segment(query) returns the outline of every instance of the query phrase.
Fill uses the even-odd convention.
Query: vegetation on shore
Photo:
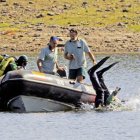
[[[139,18],[140,12],[139,13],[140,5],[140,1],[138,0],[84,0],[86,1],[80,0],[68,0],[70,1],[64,0],[51,0],[53,1],[47,0],[26,0],[22,1],[16,0],[12,0],[8,1],[8,0],[6,4],[10,10],[7,14],[11,14],[11,18],[8,16],[3,16],[1,17],[3,22],[0,23],[0,30],[3,30],[5,27],[5,30],[10,28],[17,31],[24,26],[26,26],[32,24],[36,24],[42,22],[46,24],[47,25],[58,25],[62,26],[73,25],[79,25],[89,27],[104,27],[113,24],[121,23],[127,26],[128,30],[139,31],[140,31],[140,16]],[[20,22],[24,20],[27,23],[20,23],[20,27],[18,24],[13,27],[11,27],[14,21]],[[6,6],[0,5],[1,9],[6,8]],[[36,18],[38,17],[40,13],[40,17]]]
[[[115,26],[123,27],[126,31],[138,34],[140,33],[140,0],[76,0],[78,1],[72,0],[27,0],[22,1],[16,0],[7,0],[7,2],[0,2],[0,7],[1,11],[0,15],[1,19],[0,24],[0,32],[3,36],[1,43],[11,38],[6,35],[11,35],[12,39],[11,43],[15,43],[21,39],[26,40],[27,44],[34,40],[30,36],[39,37],[37,32],[44,32],[40,37],[46,33],[47,29],[50,33],[55,32],[55,34],[63,33],[63,31],[59,31],[64,29],[65,33],[65,28],[77,26],[75,27],[82,27],[79,29],[85,28],[86,30],[93,30],[93,31],[97,29],[106,28],[114,26],[114,29],[111,31],[116,30]],[[57,27],[58,31],[54,31],[53,32],[53,27]],[[33,34],[35,35],[29,35],[29,32]],[[23,47],[24,50],[30,46],[28,46],[25,48]],[[40,44],[40,46],[45,44],[45,41],[44,44]],[[90,37],[90,32],[88,33]],[[20,46],[18,44],[16,47]],[[36,28],[38,25],[38,29]],[[19,36],[17,37],[13,35]]]

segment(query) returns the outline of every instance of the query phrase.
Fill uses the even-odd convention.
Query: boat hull
[[[78,102],[85,102],[94,103],[96,95],[95,92],[91,86],[85,85],[84,86],[85,90],[83,92],[83,89],[79,86],[75,88],[74,85],[70,84],[70,82],[68,79],[64,79],[57,76],[41,73],[32,71],[18,70],[19,71],[14,71],[8,72],[5,76],[1,78],[0,83],[1,81],[0,88],[0,99],[1,97],[0,104],[0,109],[3,110],[8,110],[7,105],[8,102],[15,97],[22,95],[27,96],[37,97],[47,99],[49,99],[76,106],[80,103]]]
[[[67,104],[49,99],[42,98],[31,96],[27,96],[21,95],[19,96],[18,96],[10,100],[7,104],[8,108],[13,112],[21,113],[25,112],[29,113],[27,112],[51,112],[64,111],[68,111],[74,109],[74,106],[71,106]]]

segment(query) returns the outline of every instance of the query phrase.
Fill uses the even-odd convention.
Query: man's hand
[[[64,67],[59,67],[56,69],[63,71],[65,70]]]
[[[75,57],[74,54],[67,54],[67,58],[68,60],[72,60],[76,58]]]
[[[95,61],[92,63],[95,65],[98,63]]]

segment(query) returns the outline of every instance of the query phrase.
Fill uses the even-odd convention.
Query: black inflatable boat
[[[96,95],[94,90],[92,86],[88,85],[82,84],[77,85],[70,82],[70,80],[53,75],[41,73],[36,71],[20,70],[16,70],[18,71],[13,71],[9,72],[4,76],[0,78],[0,110],[3,111],[25,112],[29,112],[46,111],[60,111],[69,110],[77,106],[80,102],[89,103],[94,103]]]

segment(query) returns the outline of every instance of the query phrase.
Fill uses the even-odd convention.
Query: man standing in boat
[[[78,81],[77,82],[81,83],[85,77],[85,72],[86,62],[85,53],[87,53],[92,61],[94,65],[95,63],[96,65],[96,61],[94,56],[91,52],[91,51],[88,46],[86,41],[82,39],[79,39],[78,36],[78,31],[76,29],[72,28],[71,30],[70,28],[70,40],[67,41],[65,45],[64,53],[64,57],[69,60],[69,79],[73,79]]]
[[[54,36],[53,36],[49,38],[51,39],[50,40],[46,47],[42,49],[39,55],[39,57],[37,61],[37,65],[40,72],[42,72],[50,74],[54,74],[56,73],[56,69],[61,71],[65,70],[63,68],[59,67],[57,60],[57,48],[56,48],[60,39],[58,37]]]

